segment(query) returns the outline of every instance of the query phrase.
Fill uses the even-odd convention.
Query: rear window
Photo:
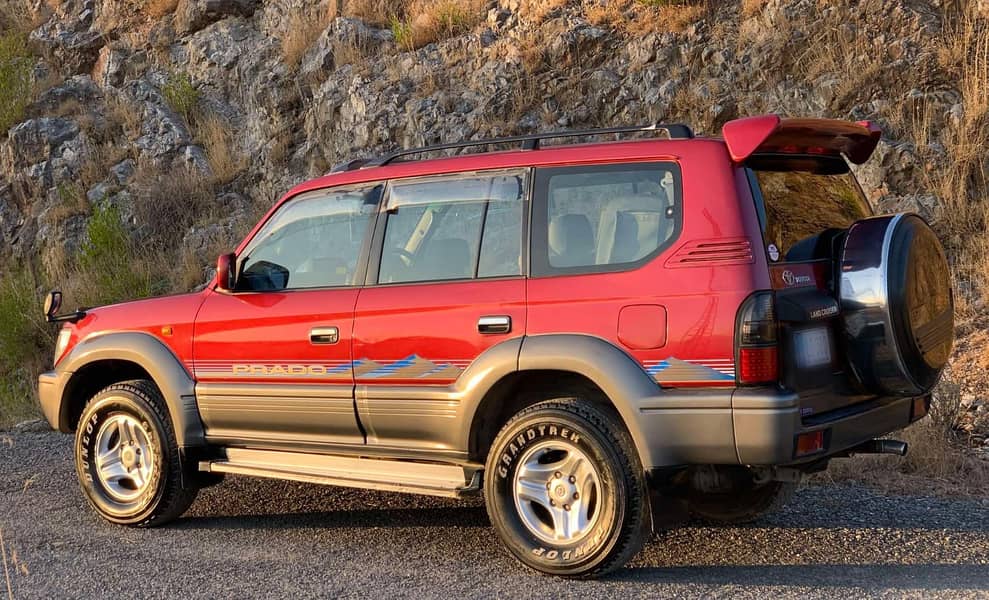
[[[750,170],[748,174],[761,224],[767,249],[772,260],[794,258],[787,254],[800,242],[811,238],[829,229],[845,229],[858,220],[871,216],[873,212],[863,192],[851,173],[823,174],[800,171]]]

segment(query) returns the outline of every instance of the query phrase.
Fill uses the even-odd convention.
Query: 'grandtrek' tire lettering
[[[500,459],[500,464],[498,470],[498,475],[503,479],[507,477],[508,473],[508,469],[512,464],[514,459],[528,443],[540,438],[550,436],[561,437],[570,441],[575,444],[579,443],[581,438],[579,434],[568,429],[562,426],[558,427],[554,425],[540,425],[530,428],[517,436],[502,455]]]

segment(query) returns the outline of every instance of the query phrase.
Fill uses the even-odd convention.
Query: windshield
[[[747,173],[759,215],[767,250],[771,261],[793,259],[789,252],[800,242],[808,240],[830,229],[845,229],[856,221],[873,215],[872,209],[853,175],[849,172],[837,174],[823,174],[801,171],[780,171],[747,169]]]

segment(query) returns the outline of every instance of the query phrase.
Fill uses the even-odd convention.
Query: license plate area
[[[793,345],[797,368],[813,368],[830,365],[832,361],[831,338],[829,330],[823,326],[793,331]]]

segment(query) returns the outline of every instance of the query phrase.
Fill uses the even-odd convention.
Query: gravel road
[[[524,570],[503,552],[479,501],[455,501],[233,477],[201,494],[185,518],[160,530],[133,530],[106,524],[87,509],[71,467],[71,437],[52,433],[0,433],[0,525],[12,598],[247,598],[366,597],[370,598],[689,597],[763,598],[858,597],[989,598],[989,501],[883,496],[862,488],[813,486],[802,490],[787,510],[749,527],[687,527],[656,536],[629,567],[602,581],[577,582],[545,577]],[[7,583],[0,573],[0,599],[6,599]]]

